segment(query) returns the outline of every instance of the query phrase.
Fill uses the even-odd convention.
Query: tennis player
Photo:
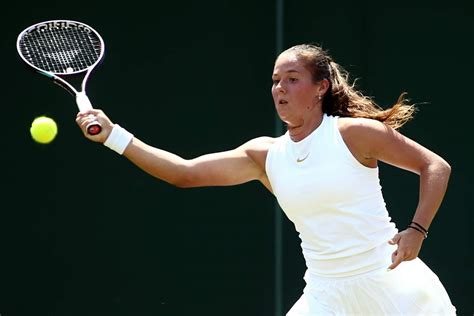
[[[279,55],[274,65],[272,93],[278,115],[287,126],[287,132],[279,137],[257,137],[232,150],[208,154],[189,160],[146,144],[118,125],[113,123],[100,109],[77,114],[77,122],[88,139],[105,144],[151,175],[180,187],[236,185],[257,179],[274,194],[285,213],[294,223],[302,241],[301,245],[307,268],[304,293],[286,315],[455,315],[456,310],[438,277],[417,257],[432,221],[444,197],[450,174],[450,165],[438,155],[399,133],[397,129],[412,118],[414,109],[402,95],[393,107],[384,111],[371,99],[363,95],[348,82],[347,72],[330,58],[326,51],[315,45],[304,44],[292,47]],[[420,183],[419,203],[414,208],[412,222],[399,232],[389,217],[379,183],[378,160],[419,175]],[[103,125],[103,132],[95,136],[86,134],[86,126],[96,118]]]

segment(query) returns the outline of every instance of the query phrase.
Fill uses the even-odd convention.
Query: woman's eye
[[[289,82],[295,82],[299,79],[296,78],[289,78]]]

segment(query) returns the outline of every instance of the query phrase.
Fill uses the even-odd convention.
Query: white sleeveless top
[[[338,117],[324,115],[321,125],[303,140],[295,142],[290,139],[288,132],[276,140],[269,150],[266,161],[266,172],[275,196],[284,212],[294,224],[302,242],[301,245],[309,273],[323,277],[344,277],[364,273],[390,264],[393,247],[388,245],[388,241],[398,232],[388,214],[382,194],[378,174],[378,168],[369,168],[362,165],[351,153],[344,142],[337,126]]]

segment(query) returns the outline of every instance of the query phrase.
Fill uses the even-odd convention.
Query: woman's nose
[[[285,88],[283,86],[281,81],[275,86],[275,90],[280,93],[285,93]]]

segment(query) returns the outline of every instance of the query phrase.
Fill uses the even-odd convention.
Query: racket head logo
[[[90,27],[82,23],[77,22],[68,20],[54,20],[52,21],[42,22],[35,25],[29,28],[28,29],[28,33],[42,31],[42,30],[65,29],[71,28],[74,29],[81,29],[86,32],[88,33],[93,32]]]
[[[21,32],[18,37],[17,42],[17,49],[18,53],[24,62],[41,74],[68,75],[72,75],[88,71],[102,62],[105,51],[104,41],[96,30],[84,23],[70,20],[51,20],[32,25]],[[89,52],[81,52],[73,47],[61,47],[59,49],[55,46],[63,41],[46,41],[43,45],[44,51],[39,52],[30,48],[30,42],[36,37],[44,39],[50,37],[62,36],[62,33],[68,33],[69,36],[77,36],[76,41],[87,41],[89,45]],[[77,58],[83,59],[83,62],[77,62]],[[40,60],[37,60],[38,56]]]

